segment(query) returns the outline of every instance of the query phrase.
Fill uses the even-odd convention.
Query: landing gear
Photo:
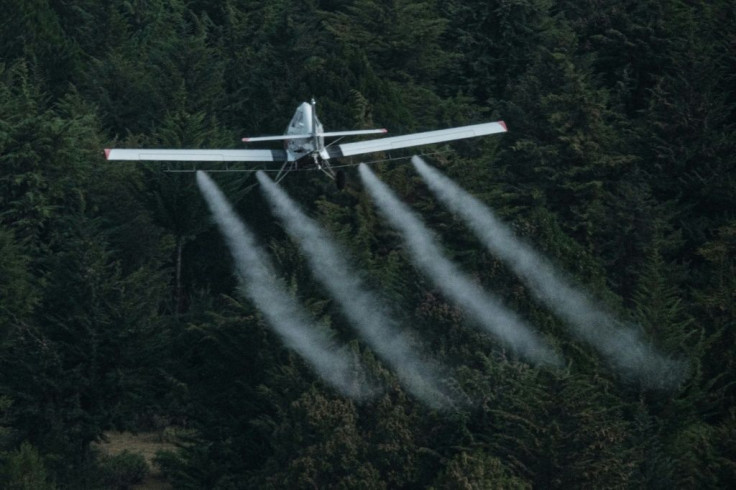
[[[330,178],[335,181],[338,189],[344,188],[345,182],[345,175],[343,171],[339,170],[335,171],[330,164],[328,160],[322,159],[322,157],[315,153],[311,155],[312,162],[315,167],[321,171]],[[301,162],[302,160],[298,161]]]
[[[340,169],[337,170],[333,169],[328,160],[322,158],[319,154],[314,153],[302,157],[294,161],[285,161],[275,179],[277,184],[291,171],[315,168],[321,171],[333,180],[339,190],[344,189],[346,182],[346,173]]]

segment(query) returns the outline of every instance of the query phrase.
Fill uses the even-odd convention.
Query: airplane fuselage
[[[323,127],[321,123],[317,118],[313,101],[312,103],[304,102],[297,108],[286,130],[285,135],[294,137],[286,140],[284,145],[290,160],[295,161],[304,161],[305,157],[309,157],[314,163],[319,163],[321,160],[329,158],[324,149],[324,137],[319,135],[324,133]]]

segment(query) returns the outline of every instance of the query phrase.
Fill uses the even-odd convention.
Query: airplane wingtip
[[[502,128],[503,126],[504,131],[508,131],[506,123],[502,120],[498,121]]]
[[[107,148],[105,149],[104,150],[106,160],[109,160],[109,156],[111,151],[111,149]]]

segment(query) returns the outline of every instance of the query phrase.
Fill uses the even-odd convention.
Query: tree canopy
[[[174,488],[418,488],[725,487],[736,479],[736,91],[736,13],[730,2],[513,0],[472,1],[342,0],[271,1],[20,0],[3,2],[0,30],[0,488],[106,488],[95,446],[111,430],[149,431],[162,420],[188,431],[180,448],[157,459]],[[322,285],[248,173],[217,175],[217,182],[268,255],[289,293],[382,389],[374,398],[354,401],[326,383],[268,327],[268,320],[242,292],[227,248],[190,173],[166,173],[161,165],[106,163],[101,149],[111,146],[233,148],[244,135],[280,134],[298,103],[313,97],[318,100],[321,120],[330,130],[387,127],[395,134],[505,119],[509,133],[442,146],[426,159],[495,212],[525,241],[652,347],[683,363],[687,374],[677,386],[659,390],[622,376],[588,344],[579,341],[519,278],[432,195],[407,160],[376,163],[371,167],[432,229],[445,254],[477,283],[532,325],[566,361],[556,369],[530,364],[473,325],[473,319],[415,267],[401,237],[377,211],[355,168],[347,168],[348,186],[340,192],[318,172],[289,175],[282,188],[348,252],[364,283],[377,290],[414,349],[448,368],[443,390],[465,401],[443,410],[429,406],[406,389],[401,378],[360,336]]]

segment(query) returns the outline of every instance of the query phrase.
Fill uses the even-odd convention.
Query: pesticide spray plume
[[[344,352],[339,351],[319,329],[308,320],[308,316],[290,295],[278,279],[273,268],[266,255],[256,243],[253,235],[238,217],[216,184],[203,171],[197,171],[197,183],[226,241],[234,260],[239,280],[243,291],[263,314],[268,323],[290,349],[294,350],[310,364],[317,374],[343,394],[356,399],[363,399],[374,395],[377,390],[363,382],[362,369]]]
[[[408,249],[410,257],[418,268],[424,272],[447,297],[462,307],[471,318],[507,346],[526,359],[539,365],[562,366],[562,360],[555,352],[514,313],[506,308],[497,300],[483,290],[444,256],[429,230],[423,225],[421,221],[406,205],[402,203],[386,185],[377,178],[365,164],[360,164],[359,170],[364,183],[384,217],[397,229],[401,232]]]
[[[256,175],[261,185],[261,190],[270,203],[274,214],[285,224],[287,232],[295,239],[306,258],[315,277],[338,303],[346,316],[376,353],[393,368],[406,389],[423,402],[436,409],[448,408],[456,404],[437,382],[447,376],[440,367],[416,354],[409,341],[400,331],[387,307],[363,282],[346,259],[346,252],[313,220],[304,214],[287,194],[260,170]]]
[[[528,286],[533,295],[569,325],[576,336],[598,350],[624,376],[637,379],[644,385],[651,388],[672,388],[680,384],[685,374],[685,365],[662,355],[640,338],[637,331],[622,324],[600,308],[582,291],[575,287],[552,267],[550,263],[528,245],[515,237],[510,228],[497,219],[490,209],[437,170],[429,166],[420,158],[415,156],[411,161],[432,192],[454,213],[464,220],[490,252],[505,262]]]

